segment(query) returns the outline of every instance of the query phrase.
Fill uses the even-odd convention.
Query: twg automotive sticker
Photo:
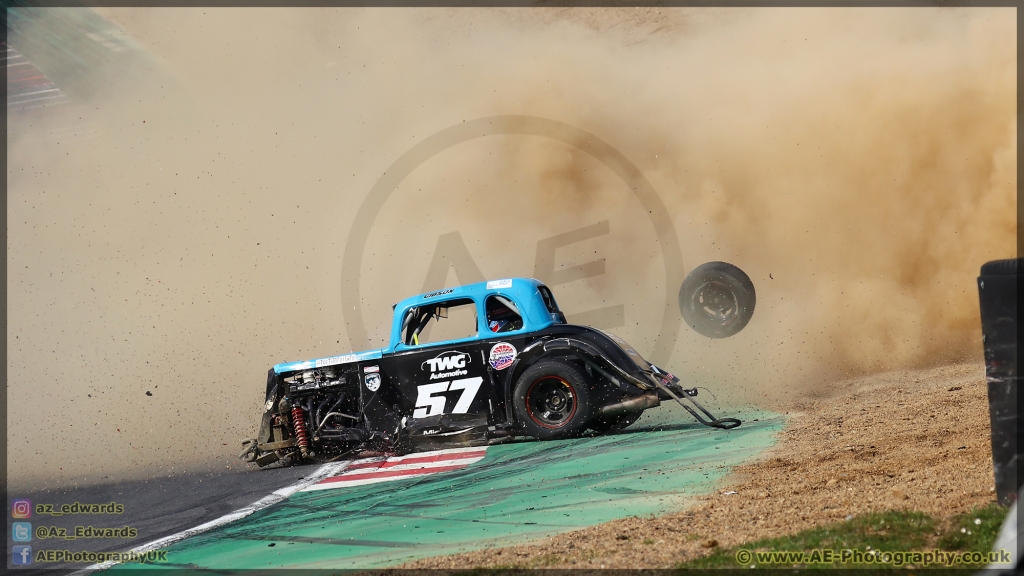
[[[501,370],[511,366],[517,355],[517,349],[512,345],[505,342],[500,342],[492,346],[489,355],[489,364],[496,370]]]
[[[421,370],[429,370],[431,374],[428,379],[433,380],[443,378],[448,378],[465,375],[468,373],[465,369],[468,364],[472,362],[472,358],[468,353],[457,351],[447,351],[441,353],[434,358],[428,359],[421,363]]]
[[[421,418],[446,413],[467,413],[483,381],[483,377],[472,377],[421,385],[417,386],[417,396],[413,418]],[[421,363],[421,370],[430,372],[429,380],[447,379],[467,375],[466,366],[472,362],[472,358],[468,353],[459,351],[446,351]],[[446,409],[448,400],[444,392],[462,390],[455,405],[450,412]]]
[[[366,388],[372,392],[376,392],[379,388],[381,383],[381,378],[379,373],[370,373],[365,375],[365,382]]]

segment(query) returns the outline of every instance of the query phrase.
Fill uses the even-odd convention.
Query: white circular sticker
[[[366,388],[372,392],[376,392],[379,388],[381,383],[381,379],[379,373],[370,373],[365,376],[365,382]]]
[[[501,370],[506,368],[512,364],[517,355],[517,349],[512,345],[505,342],[500,342],[491,347],[489,358],[489,364],[496,370]]]

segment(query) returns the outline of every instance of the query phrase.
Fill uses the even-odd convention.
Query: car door
[[[479,339],[480,317],[477,303],[469,297],[427,304],[431,318],[427,319],[421,330],[416,331],[416,317],[410,322],[402,322],[413,327],[403,331],[403,342],[396,346],[396,352],[392,360],[397,373],[400,393],[400,411],[408,418],[420,419],[447,414],[475,414],[489,417],[491,384],[487,369],[488,363]],[[409,314],[424,314],[423,308],[410,310]]]

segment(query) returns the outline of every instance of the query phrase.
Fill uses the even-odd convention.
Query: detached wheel
[[[513,400],[518,418],[526,433],[539,439],[563,438],[581,433],[586,428],[590,415],[590,402],[589,387],[583,376],[574,366],[562,361],[546,360],[528,368],[518,379],[513,392]]]
[[[723,338],[731,336],[742,330],[751,319],[755,307],[756,297],[753,284],[747,275],[736,266],[723,262],[709,262],[697,267],[686,278],[682,284],[679,294],[679,306],[685,322],[698,333],[711,338]]]
[[[589,424],[589,428],[599,433],[605,433],[619,431],[625,429],[634,423],[641,417],[643,410],[605,418],[596,418]]]

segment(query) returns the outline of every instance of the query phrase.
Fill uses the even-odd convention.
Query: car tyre
[[[734,335],[743,329],[752,317],[756,301],[756,296],[753,284],[747,275],[736,266],[723,262],[708,262],[697,267],[687,276],[681,286],[679,294],[679,307],[685,322],[698,333],[711,338],[724,338]]]
[[[584,431],[590,418],[590,394],[589,385],[579,370],[566,362],[554,360],[544,360],[528,368],[517,380],[513,393],[513,400],[518,418],[526,434],[539,439],[563,438],[576,435]]]

